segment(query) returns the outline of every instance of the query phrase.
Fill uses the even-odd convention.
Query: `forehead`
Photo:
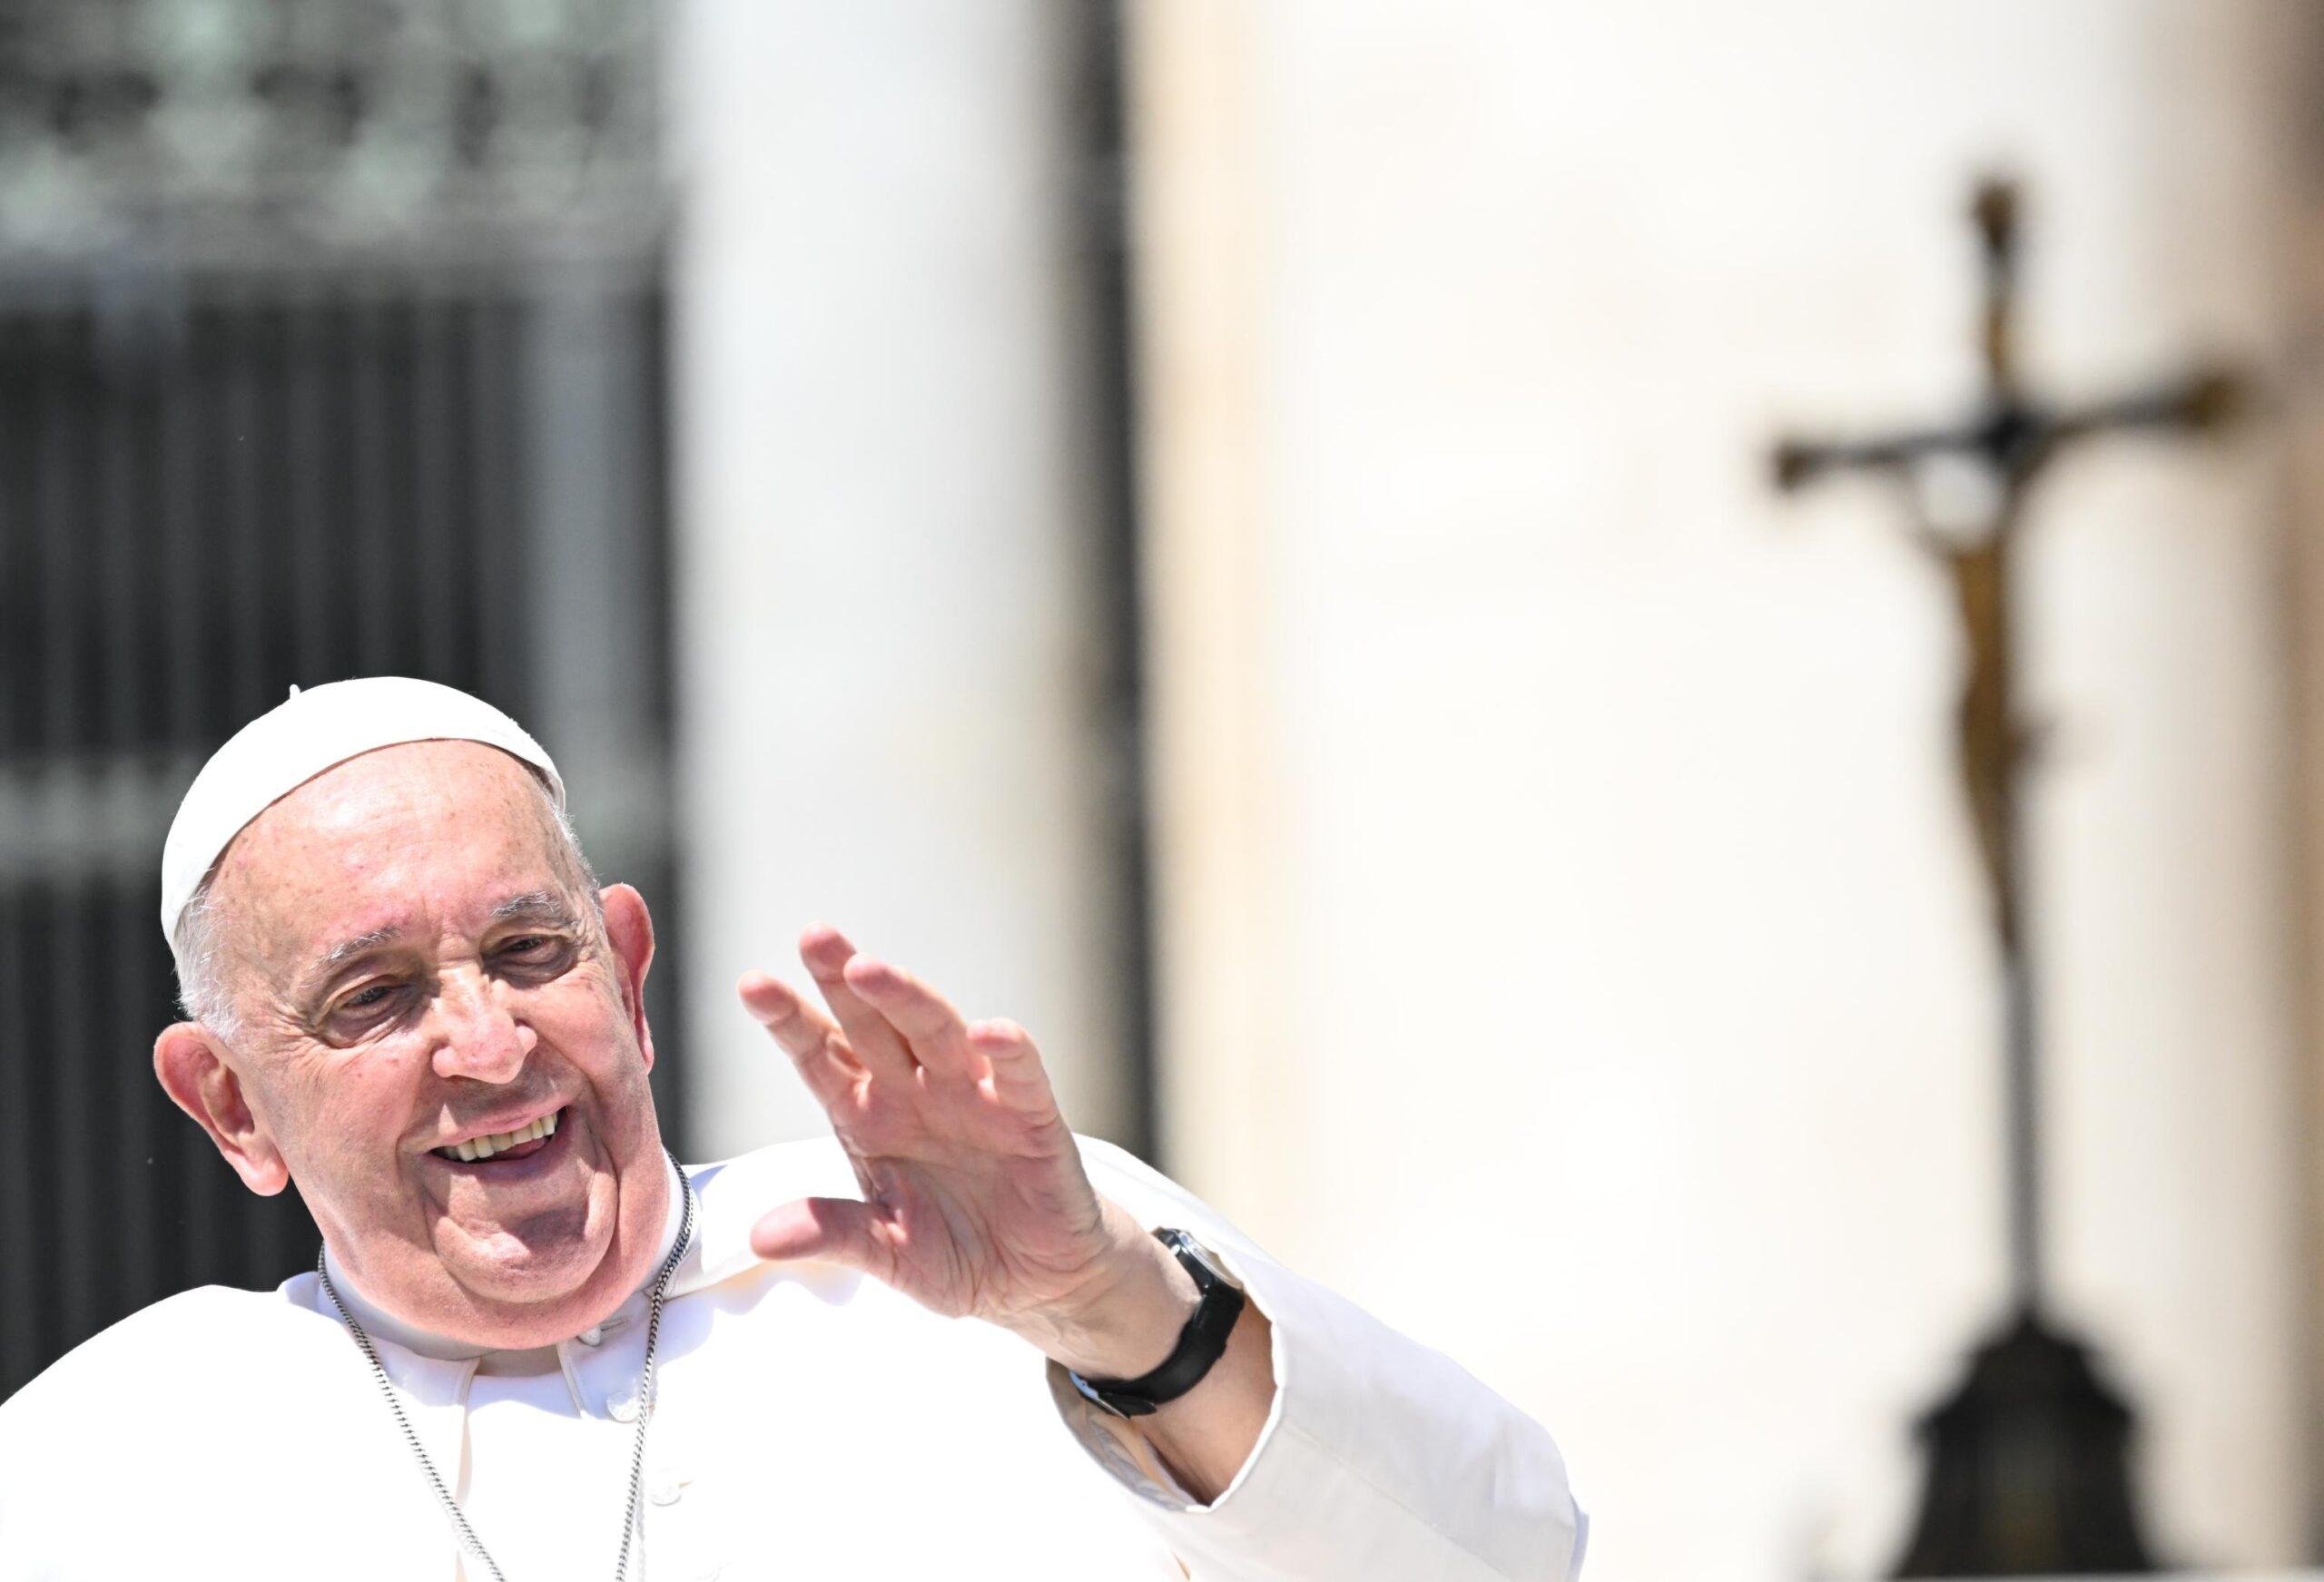
[[[271,806],[236,837],[218,869],[212,893],[249,947],[273,959],[297,955],[320,938],[409,927],[422,919],[447,924],[486,914],[513,893],[565,887],[548,803],[539,783],[517,760],[489,746],[464,741],[404,743],[361,755],[317,776]]]

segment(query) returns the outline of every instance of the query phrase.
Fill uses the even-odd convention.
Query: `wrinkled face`
[[[539,785],[517,760],[481,743],[432,741],[378,750],[334,768],[276,803],[236,837],[212,888],[237,1025],[231,1047],[205,1034],[238,1081],[259,1150],[276,1149],[347,1272],[374,1302],[428,1331],[491,1346],[535,1345],[566,1337],[609,1313],[649,1274],[671,1195],[646,1076],[653,1056],[639,997],[652,946],[642,902],[624,886],[608,889],[604,917],[566,851]],[[498,1135],[501,1145],[486,1158],[476,1143]]]

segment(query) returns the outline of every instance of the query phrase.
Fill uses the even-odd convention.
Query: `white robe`
[[[1278,1396],[1256,1449],[1228,1489],[1207,1507],[1195,1504],[1025,1342],[988,1324],[939,1318],[877,1282],[819,1263],[763,1263],[747,1248],[749,1226],[763,1210],[802,1194],[853,1195],[853,1178],[832,1142],[783,1145],[689,1173],[700,1195],[700,1229],[665,1305],[634,1578],[1008,1579],[1011,1582],[1286,1582],[1292,1578],[1564,1582],[1579,1570],[1587,1528],[1550,1436],[1452,1364],[1271,1261],[1192,1195],[1115,1147],[1082,1140],[1092,1184],[1147,1225],[1177,1224],[1214,1249],[1271,1322]],[[364,1361],[310,1271],[265,1293],[205,1287],[155,1304],[89,1341],[0,1406],[0,1582],[96,1577],[475,1579]],[[509,1582],[610,1577],[619,1540],[645,1322],[641,1294],[594,1334],[530,1352],[475,1356],[359,1308],[416,1431]]]

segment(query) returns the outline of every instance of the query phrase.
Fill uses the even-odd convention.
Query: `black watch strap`
[[[1184,1231],[1164,1227],[1154,1232],[1193,1278],[1198,1292],[1198,1306],[1181,1331],[1171,1355],[1155,1370],[1132,1380],[1091,1380],[1068,1371],[1072,1384],[1085,1397],[1118,1417],[1143,1416],[1192,1390],[1223,1353],[1245,1304],[1245,1293],[1224,1275],[1195,1240]]]

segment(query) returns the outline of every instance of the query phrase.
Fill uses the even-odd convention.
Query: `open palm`
[[[940,1313],[984,1318],[1017,1329],[1036,1330],[1096,1297],[1105,1253],[1125,1233],[1118,1210],[1093,1192],[1035,1046],[1023,1029],[1003,1019],[968,1024],[944,998],[900,968],[860,955],[837,931],[818,926],[801,938],[801,957],[831,1010],[829,1015],[778,979],[753,973],[738,986],[744,1005],[785,1051],[824,1110],[856,1173],[863,1199],[806,1198],[771,1211],[755,1224],[751,1245],[763,1258],[823,1258],[862,1270]]]

